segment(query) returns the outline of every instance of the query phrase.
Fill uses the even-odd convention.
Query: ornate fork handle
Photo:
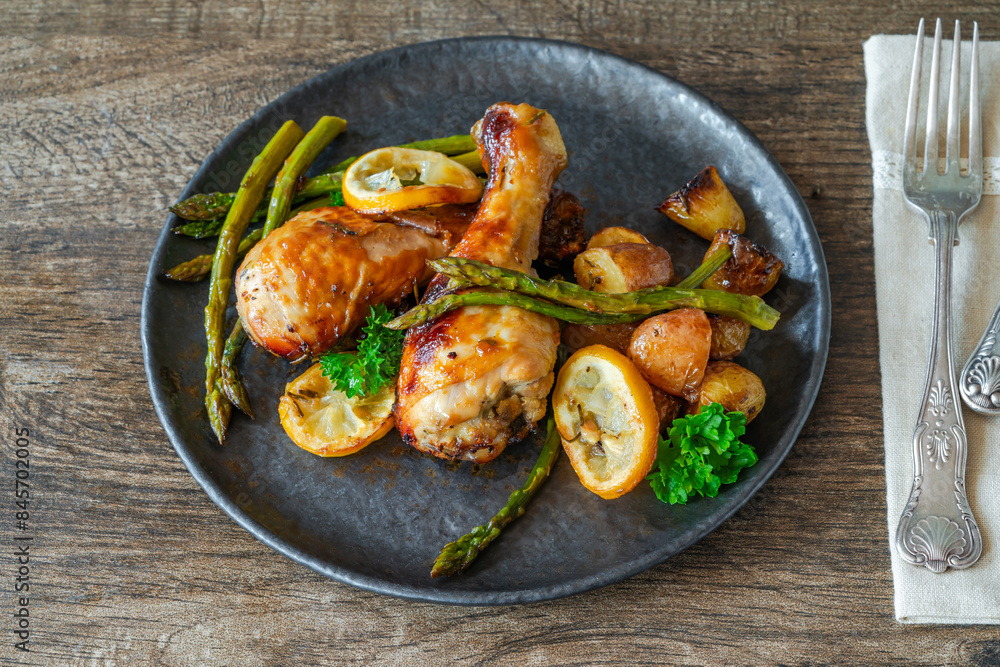
[[[897,528],[896,541],[899,554],[913,564],[922,564],[934,572],[943,572],[949,567],[958,569],[970,566],[979,558],[982,548],[981,535],[968,503],[965,488],[965,472],[967,443],[960,405],[956,398],[951,341],[951,263],[953,247],[957,239],[957,217],[953,212],[930,211],[931,239],[935,246],[935,295],[930,358],[920,414],[913,436],[914,480],[910,496]]]
[[[989,415],[1000,415],[1000,346],[997,341],[1000,336],[1000,304],[998,304],[982,338],[961,373],[960,390],[965,403],[976,412]]]

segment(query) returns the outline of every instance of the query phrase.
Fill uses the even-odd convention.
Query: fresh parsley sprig
[[[397,331],[386,328],[382,325],[394,316],[384,305],[380,304],[371,308],[371,313],[362,329],[363,338],[359,341],[356,353],[326,353],[320,360],[324,376],[329,378],[337,390],[344,392],[349,397],[373,395],[394,381],[399,372],[405,335],[405,331]]]
[[[752,446],[739,440],[745,431],[746,417],[742,412],[725,413],[722,405],[714,403],[702,408],[700,413],[675,419],[669,433],[669,440],[660,439],[656,466],[647,478],[660,501],[684,505],[691,495],[714,497],[718,494],[721,485],[735,482],[740,471],[755,464],[758,458]]]

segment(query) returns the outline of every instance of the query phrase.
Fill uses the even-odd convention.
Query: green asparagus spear
[[[341,189],[343,180],[344,172],[340,172],[325,174],[306,180],[295,195],[295,201],[299,201],[316,197],[327,195],[333,192]]]
[[[195,195],[168,208],[184,220],[203,221],[213,220],[226,214],[232,204],[234,193],[208,193]],[[339,188],[344,171],[359,158],[355,156],[344,160],[304,183],[296,194],[296,199],[307,199]],[[450,155],[460,156],[464,162],[471,161],[470,152],[476,153],[476,142],[468,135],[457,135],[452,137],[420,141],[402,145],[401,147],[435,151]],[[266,199],[271,200],[271,190],[266,193]],[[266,209],[257,212],[262,215],[266,214]],[[475,167],[466,164],[475,171]]]
[[[485,168],[478,151],[471,151],[471,152],[453,156],[451,159],[463,165],[475,173],[479,175],[485,174]]]
[[[210,275],[214,254],[203,254],[165,271],[163,276],[172,280],[186,282],[197,282]],[[236,256],[236,262],[240,261],[246,254],[262,237],[263,229],[256,229],[248,233],[240,243]],[[308,201],[293,209],[289,214],[289,219],[301,212],[331,205],[331,199],[327,195]]]
[[[288,218],[292,203],[293,194],[299,179],[319,153],[339,134],[346,128],[346,121],[338,117],[323,115],[295,148],[276,177],[269,204],[267,217],[263,230],[263,237],[284,223]]]
[[[477,150],[477,145],[474,139],[468,134],[454,135],[450,137],[439,138],[414,142],[407,144],[402,144],[398,147],[439,152],[449,156],[459,155],[465,153]]]
[[[193,220],[172,229],[173,233],[179,235],[197,239],[201,239],[213,237],[218,235],[225,220],[225,212],[221,217],[204,220]],[[251,220],[252,225],[266,218],[267,212],[267,203],[265,202],[254,214]]]
[[[487,524],[476,527],[473,531],[446,545],[436,560],[431,572],[432,577],[455,575],[464,571],[475,559],[500,533],[507,525],[524,514],[526,507],[547,477],[559,453],[560,447],[560,438],[553,419],[549,417],[547,425],[547,435],[538,459],[530,472],[526,483],[511,495],[507,503]]]
[[[170,210],[183,219],[190,220],[213,220],[225,215],[231,206],[235,195],[231,193],[214,193],[196,194],[169,207]]]
[[[632,322],[646,319],[647,315],[639,313],[599,313],[553,303],[514,292],[474,290],[447,294],[432,301],[418,305],[385,324],[387,328],[401,330],[432,320],[451,310],[466,306],[491,305],[501,305],[514,306],[541,313],[568,322],[584,324],[612,324]],[[473,287],[472,283],[460,281],[451,285],[455,287]]]
[[[182,282],[196,282],[202,280],[210,274],[214,254],[203,254],[184,262],[164,271],[164,277],[171,280]],[[241,255],[240,251],[252,236],[256,235],[259,241],[259,229],[248,234],[241,242],[237,252],[237,262]]]
[[[688,276],[675,285],[676,288],[683,289],[695,289],[700,287],[703,282],[723,265],[732,255],[732,249],[727,245],[721,247],[715,252]]]
[[[193,220],[173,228],[173,233],[177,235],[200,239],[217,236],[224,221],[224,217],[206,220]]]
[[[220,368],[220,383],[227,398],[239,409],[253,420],[254,416],[247,392],[240,379],[236,365],[236,361],[248,337],[242,326],[242,321],[237,319],[232,331],[226,342]]]
[[[203,254],[173,267],[164,272],[164,277],[172,280],[184,282],[196,282],[202,280],[210,274],[215,254]],[[236,253],[234,264],[242,259],[246,254],[262,237],[262,229],[257,229],[248,233],[241,241]]]
[[[223,333],[227,305],[236,253],[242,236],[269,183],[281,167],[282,163],[304,135],[296,123],[288,120],[254,160],[244,177],[221,231],[212,265],[208,304],[205,309],[205,325],[207,344],[206,367],[206,406],[213,430],[221,443],[225,436],[230,408],[219,383],[221,359],[223,355],[225,342]]]
[[[229,400],[225,398],[222,386],[221,379],[217,379],[213,385],[213,391],[206,394],[206,407],[208,414],[210,423],[221,444],[226,432],[231,415],[232,409],[232,404]]]
[[[503,294],[517,293],[548,299],[576,311],[575,318],[568,321],[587,323],[599,323],[587,320],[586,313],[606,317],[612,314],[646,314],[685,307],[699,308],[707,312],[735,317],[763,330],[771,330],[781,315],[759,298],[715,290],[687,289],[672,287],[655,287],[627,293],[601,293],[587,290],[575,284],[557,280],[542,280],[524,273],[495,267],[478,261],[453,257],[447,257],[429,262],[430,266],[440,273],[459,280],[466,284],[511,290]],[[448,296],[421,306],[434,306],[435,316],[449,309],[435,306]],[[458,304],[448,306],[468,305],[467,293],[454,295]],[[393,322],[400,320],[422,307],[418,306]],[[561,315],[550,312],[552,316],[563,319]],[[541,308],[527,307],[542,312]]]

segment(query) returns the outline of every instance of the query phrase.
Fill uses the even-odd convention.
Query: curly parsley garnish
[[[699,414],[675,419],[669,433],[669,440],[660,439],[656,466],[647,478],[660,501],[684,505],[692,494],[714,497],[718,494],[721,485],[735,482],[740,471],[755,464],[758,460],[754,448],[738,439],[745,433],[746,417],[740,412],[725,413],[721,404],[713,403],[702,408]]]
[[[371,308],[371,313],[362,329],[363,337],[358,344],[357,353],[327,353],[320,359],[323,375],[329,378],[337,390],[344,392],[348,398],[373,395],[394,381],[399,372],[403,348],[403,342],[406,332],[388,329],[382,325],[394,316],[384,305],[380,304]]]

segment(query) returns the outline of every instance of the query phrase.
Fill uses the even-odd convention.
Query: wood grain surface
[[[215,665],[412,664],[804,664],[1000,665],[1000,630],[989,627],[905,627],[894,622],[887,533],[871,226],[871,176],[865,128],[862,41],[878,32],[911,33],[921,15],[979,20],[984,39],[1000,39],[1000,5],[982,2],[884,5],[804,0],[752,2],[597,2],[592,0],[388,3],[227,2],[23,1],[0,3],[0,423],[3,427],[0,533],[0,663],[51,665]],[[715,533],[668,562],[617,585],[558,601],[512,608],[456,608],[400,601],[334,583],[264,547],[214,506],[178,460],[153,412],[142,364],[138,315],[148,260],[169,205],[215,145],[262,104],[333,65],[388,47],[443,37],[477,34],[515,34],[573,40],[633,58],[698,88],[750,127],[776,156],[806,199],[827,252],[834,306],[829,365],[813,415],[785,463],[754,499]],[[14,651],[14,428],[30,429],[32,490],[31,653]]]

